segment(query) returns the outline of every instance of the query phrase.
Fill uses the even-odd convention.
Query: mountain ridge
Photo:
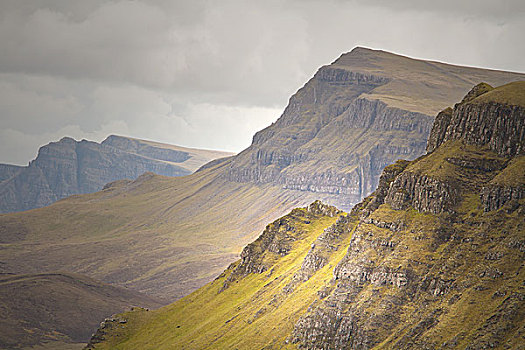
[[[317,202],[303,208],[297,208],[268,225],[259,238],[244,249],[241,257],[212,282],[184,298],[160,310],[130,312],[118,315],[127,322],[124,331],[111,322],[99,330],[86,349],[168,348],[307,349],[409,349],[458,348],[467,349],[504,348],[521,349],[525,343],[525,293],[523,264],[525,215],[525,196],[509,198],[504,193],[496,194],[497,206],[488,208],[482,189],[501,183],[525,190],[524,152],[498,154],[483,136],[486,130],[498,129],[499,121],[508,112],[507,108],[491,109],[474,117],[458,103],[451,113],[475,125],[485,125],[472,132],[466,128],[454,138],[445,141],[427,154],[413,161],[399,161],[384,168],[377,190],[346,215],[331,206]],[[436,133],[442,135],[442,130],[456,123],[436,123]],[[502,137],[510,140],[518,129],[506,129]],[[513,88],[525,89],[522,84],[515,84]],[[478,135],[474,143],[468,137]]]
[[[492,71],[471,67],[463,67],[414,59],[382,51],[361,48],[357,48],[342,55],[331,64],[322,66],[308,82],[293,95],[280,118],[269,126],[254,135],[252,145],[233,158],[227,178],[235,182],[280,183],[284,188],[321,193],[344,195],[345,201],[340,199],[328,202],[346,211],[376,188],[382,168],[400,158],[415,159],[424,153],[427,139],[436,113],[463,97],[471,87],[483,81],[499,85],[515,80],[525,80],[525,74],[508,72]]]

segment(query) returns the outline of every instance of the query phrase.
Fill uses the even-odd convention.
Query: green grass
[[[491,102],[495,102],[508,105],[513,105],[518,106],[525,107],[525,81],[517,81],[496,88],[474,99],[469,103],[478,104]]]
[[[344,255],[351,235],[344,236],[339,249],[330,255],[330,263],[318,271],[307,281],[298,285],[291,294],[285,294],[282,290],[293,278],[310,247],[324,229],[334,223],[336,218],[323,217],[311,220],[311,224],[305,224],[298,220],[294,220],[293,224],[299,234],[289,254],[276,260],[272,268],[261,274],[250,274],[234,282],[222,292],[218,293],[233,268],[228,269],[221,277],[204,287],[171,305],[156,311],[140,311],[128,313],[123,316],[129,319],[125,330],[117,329],[108,342],[100,348],[117,349],[141,348],[146,349],[203,349],[250,349],[283,344],[287,335],[291,333],[293,325],[298,318],[316,298],[314,290],[318,290],[329,282],[332,277],[331,271]],[[295,210],[295,214],[300,220],[300,216]]]
[[[519,344],[519,330],[524,324],[523,308],[516,293],[522,293],[524,273],[518,263],[522,258],[519,246],[523,240],[523,209],[508,211],[504,208],[487,213],[481,208],[479,186],[490,183],[491,179],[514,181],[522,166],[520,157],[508,163],[488,150],[454,141],[447,143],[431,154],[408,164],[405,170],[423,174],[434,172],[444,181],[463,181],[460,200],[453,215],[448,213],[437,215],[417,211],[413,208],[394,210],[387,204],[383,204],[368,217],[373,222],[402,224],[397,231],[359,220],[355,214],[333,253],[325,255],[330,261],[305,282],[299,283],[293,279],[316,238],[337,218],[309,218],[310,224],[305,224],[302,217],[307,214],[304,209],[296,209],[284,219],[295,227],[292,250],[284,258],[260,249],[252,250],[264,255],[263,263],[272,265],[263,273],[236,276],[224,291],[219,292],[239,263],[233,265],[214,281],[175,303],[155,311],[135,311],[123,315],[128,321],[124,327],[113,328],[107,335],[107,341],[96,347],[102,349],[297,349],[297,344],[288,343],[299,318],[312,313],[317,308],[332,307],[323,304],[317,293],[327,287],[334,303],[338,298],[337,284],[341,283],[352,290],[355,282],[334,281],[334,268],[342,261],[348,267],[373,266],[390,271],[406,272],[411,280],[406,287],[385,284],[363,283],[350,303],[344,305],[341,312],[356,316],[357,328],[380,340],[373,349],[412,348],[436,348],[447,342],[455,342],[457,347],[462,348],[481,339],[509,344],[512,348]],[[433,162],[444,163],[451,156],[462,159],[495,161],[507,166],[502,170],[487,171],[480,183],[481,175],[455,165],[440,173]],[[435,295],[426,281],[435,280],[448,286],[445,293]],[[435,319],[432,326],[417,326],[431,318]],[[285,287],[295,284],[292,293],[284,293]],[[490,271],[499,271],[500,275],[491,278]],[[499,252],[497,259],[486,258]],[[405,163],[390,166],[403,168]],[[390,242],[389,247],[377,242]],[[522,208],[525,203],[523,198],[519,203]],[[252,244],[262,244],[260,239]],[[270,230],[277,228],[271,223]],[[351,237],[356,238],[350,246]]]
[[[501,185],[516,186],[525,184],[525,157],[523,154],[512,159],[509,163],[506,168],[493,178],[491,182],[492,184]]]
[[[485,70],[469,67],[454,66],[437,62],[416,60],[382,51],[357,48],[358,52],[352,55],[344,55],[335,62],[335,66],[345,69],[391,78],[389,82],[364,95],[367,99],[378,99],[390,106],[433,116],[442,110],[461,100],[464,96],[474,85],[485,82],[493,86],[499,86],[515,80],[525,80],[525,74]]]
[[[317,198],[316,194],[299,191],[285,191],[279,186],[228,182],[221,178],[220,165],[183,178],[171,178],[159,176],[145,176],[132,183],[123,184],[97,193],[71,197],[47,207],[26,212],[0,215],[0,230],[10,234],[3,236],[0,260],[4,262],[6,270],[23,271],[48,271],[65,270],[85,274],[100,280],[126,286],[171,301],[176,300],[210,281],[235,260],[243,247],[257,236],[267,223],[282,215],[293,207],[307,204]]]
[[[465,159],[471,161],[504,162],[505,158],[499,156],[495,153],[489,150],[487,146],[483,147],[467,144],[460,140],[452,140],[444,143],[433,152],[418,159],[410,164],[406,169],[406,171],[427,175],[434,178],[444,180],[449,180],[458,177],[468,170],[447,160],[452,158],[459,159]]]

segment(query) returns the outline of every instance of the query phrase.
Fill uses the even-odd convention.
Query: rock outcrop
[[[494,105],[475,116],[470,109],[457,105],[452,115],[450,110],[440,113],[433,128],[433,135],[445,135],[437,145],[448,142],[436,152],[402,167],[393,167],[383,175],[379,189],[352,212],[362,218],[353,235],[347,253],[334,270],[333,289],[321,302],[312,304],[313,308],[296,323],[291,341],[306,349],[367,349],[375,347],[414,349],[427,348],[513,348],[513,342],[506,339],[522,323],[524,300],[523,286],[514,288],[513,282],[497,283],[504,276],[520,276],[516,263],[523,257],[514,249],[516,240],[523,239],[523,216],[509,216],[516,211],[523,212],[524,180],[519,144],[523,141],[518,120],[524,121],[525,111],[515,106]],[[446,320],[465,316],[473,306],[488,289],[493,300],[510,293],[510,297],[494,304],[486,314],[480,315],[479,326],[458,327],[452,333]],[[446,178],[439,173],[433,178],[426,173],[432,160],[438,163],[444,161],[454,165],[453,172],[448,168]],[[443,147],[450,147],[450,140],[460,140],[462,146],[453,150],[455,158],[443,158]],[[488,129],[497,130],[499,140],[513,140],[517,146],[487,138]],[[476,255],[488,248],[481,272],[473,268],[473,263],[481,259]],[[474,101],[484,93],[476,90],[463,101]],[[419,301],[423,304],[411,316],[405,312]],[[432,257],[424,259],[421,254],[439,251],[438,262]],[[502,179],[521,179],[511,185],[497,185]],[[410,208],[422,213],[432,213],[410,218]],[[487,149],[495,150],[500,156],[495,159]],[[504,121],[514,121],[514,128],[508,128]],[[390,174],[395,169],[400,170],[392,181]],[[372,205],[384,201],[387,207]],[[515,157],[512,162],[502,156]],[[504,212],[493,213],[504,206]],[[444,339],[435,336],[447,333]],[[500,292],[499,287],[511,292]],[[454,305],[461,302],[458,310]],[[517,343],[523,345],[522,338]]]
[[[525,107],[518,103],[513,105],[513,100],[498,100],[500,90],[491,90],[481,93],[476,86],[468,99],[455,106],[453,111],[447,110],[437,115],[438,122],[434,124],[427,147],[427,152],[431,152],[444,142],[456,139],[464,139],[468,144],[485,145],[500,155],[510,157],[525,153],[525,117]],[[525,82],[511,83],[505,90],[515,86],[522,90]],[[525,99],[521,94],[515,100]]]
[[[506,186],[490,185],[483,188],[480,197],[483,208],[485,212],[493,211],[498,209],[504,206],[505,204],[513,202],[512,207],[518,206],[518,201],[523,198],[525,198],[525,186]]]
[[[292,248],[293,242],[301,238],[304,232],[297,223],[297,221],[308,225],[311,221],[323,216],[334,217],[342,213],[337,208],[325,204],[319,201],[315,201],[306,207],[295,209],[288,215],[279,219],[268,225],[256,241],[246,246],[241,253],[241,260],[235,266],[232,272],[224,283],[222,290],[226,289],[232,282],[251,273],[265,273],[275,262],[273,258],[286,256]]]
[[[57,142],[53,142],[40,148],[37,158],[26,167],[18,167],[6,165],[0,166],[0,213],[26,210],[46,206],[58,200],[74,194],[90,193],[101,190],[106,183],[121,179],[134,179],[146,171],[168,176],[183,176],[192,173],[196,168],[217,157],[231,155],[223,152],[196,150],[112,135],[100,144],[84,140],[78,141],[66,137]]]
[[[385,203],[389,204],[392,208],[397,210],[406,209],[408,205],[414,207],[416,210],[430,212],[434,214],[451,211],[453,207],[455,207],[459,201],[459,190],[455,185],[445,181],[441,181],[428,176],[409,172],[405,172],[396,178],[391,184],[387,195],[385,199]]]

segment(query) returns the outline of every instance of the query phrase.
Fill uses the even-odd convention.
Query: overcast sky
[[[525,72],[525,1],[424,1],[420,0],[306,1],[197,1],[89,1],[1,0],[0,6],[0,162],[24,165],[35,156],[39,146],[65,136],[100,141],[110,134],[119,134],[187,146],[226,150],[238,152],[250,144],[252,135],[278,118],[291,95],[307,81],[321,65],[327,64],[356,46],[375,48],[415,57],[466,65]]]

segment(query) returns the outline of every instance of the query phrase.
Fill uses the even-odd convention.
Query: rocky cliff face
[[[432,118],[426,115],[390,107],[378,100],[370,100],[359,96],[389,82],[388,78],[370,74],[362,74],[328,66],[320,69],[318,73],[292,98],[282,117],[272,126],[256,134],[251,147],[237,157],[231,165],[228,176],[231,181],[266,183],[279,183],[286,189],[335,194],[346,198],[338,203],[345,208],[361,199],[365,195],[370,193],[377,185],[379,174],[384,166],[401,157],[413,159],[423,153],[425,140],[430,130]],[[366,138],[377,138],[377,133],[392,133],[385,142],[372,142],[357,150],[350,144],[349,139],[357,143]],[[281,141],[288,128],[298,129],[299,125],[302,129],[282,146]],[[401,142],[397,134],[411,135],[407,143]],[[334,158],[331,152],[336,153]]]
[[[0,164],[0,182],[10,178],[12,177],[21,170],[24,168],[20,166],[11,165],[7,164]]]
[[[180,176],[187,175],[192,172],[185,163],[192,160],[200,150],[184,149],[169,145],[152,144],[145,141],[112,135],[100,144],[84,140],[78,142],[70,138],[64,138],[57,142],[51,143],[40,148],[37,158],[26,167],[16,167],[5,165],[0,168],[2,181],[0,183],[0,213],[20,211],[49,205],[55,201],[76,194],[89,193],[101,190],[106,183],[121,179],[134,179],[146,172],[152,172],[167,176]],[[214,158],[208,157],[202,157],[199,153],[199,165]]]
[[[524,142],[525,136],[525,109],[518,101],[523,96],[512,96],[518,103],[507,103],[510,101],[498,101],[498,94],[502,90],[486,90],[478,91],[480,87],[476,86],[462,103],[457,104],[452,112],[448,110],[439,114],[432,130],[426,151],[431,152],[444,142],[461,138],[470,144],[487,145],[490,149],[503,156],[512,156],[525,153],[525,146]],[[515,82],[505,89],[509,89],[515,86],[521,89],[525,82]]]
[[[276,183],[287,189],[334,195],[329,203],[348,210],[377,187],[382,168],[400,158],[412,160],[424,153],[427,139],[431,130],[435,108],[439,105],[440,109],[461,98],[472,85],[457,81],[459,70],[446,65],[424,64],[419,61],[366,49],[359,48],[342,56],[331,65],[323,67],[293,96],[281,117],[273,124],[255,135],[251,146],[232,160],[226,177],[232,182]],[[468,80],[478,79],[478,73],[469,69],[459,73]],[[419,86],[415,79],[406,78],[423,72],[427,84]],[[453,97],[448,103],[441,100],[442,96]],[[449,80],[449,86],[446,90],[440,85]],[[458,86],[464,86],[463,90],[458,91]],[[437,138],[437,131],[430,137]],[[403,71],[410,66],[410,72]],[[445,136],[439,135],[441,141]]]
[[[407,172],[395,178],[391,185],[385,199],[385,203],[389,204],[392,208],[398,210],[405,209],[410,206],[419,211],[425,211],[437,214],[449,211],[459,202],[459,191],[454,184],[445,181],[441,181],[425,175]]]
[[[361,220],[354,233],[347,253],[334,270],[334,290],[323,301],[296,323],[291,341],[309,349],[368,349],[376,346],[387,348],[466,348],[471,349],[500,347],[509,348],[522,343],[523,338],[516,343],[507,338],[523,325],[524,301],[523,287],[512,282],[521,275],[517,262],[523,258],[519,246],[523,239],[524,186],[523,157],[519,155],[519,145],[522,140],[519,118],[523,121],[525,113],[519,114],[520,106],[506,106],[495,100],[491,106],[481,108],[476,115],[464,105],[457,105],[452,113],[445,111],[439,115],[432,131],[439,148],[428,147],[433,153],[403,167],[395,167],[385,174],[383,182],[373,196],[354,210]],[[449,328],[449,320],[458,317],[471,324]],[[489,297],[485,312],[475,312],[472,305],[482,302]],[[430,163],[434,163],[441,169],[447,167],[446,172],[431,172]],[[493,141],[498,133],[497,140],[517,140],[517,148],[506,142]],[[501,181],[510,177],[516,182],[502,187]],[[388,184],[392,170],[403,170]],[[413,209],[420,213],[428,212],[434,215],[409,214]],[[453,147],[451,140],[459,140],[459,147]],[[495,156],[486,149],[495,150],[500,156]],[[372,204],[384,202],[385,207]],[[508,129],[509,123],[518,126]],[[474,262],[480,262],[478,271]]]
[[[245,248],[241,258],[212,283],[166,309],[147,315],[128,313],[126,317],[148,320],[144,325],[110,334],[109,339],[118,345],[120,334],[126,333],[126,345],[148,344],[154,349],[156,338],[168,333],[169,323],[188,328],[175,333],[161,344],[176,347],[186,343],[191,348],[291,348],[295,346],[307,349],[453,349],[524,348],[525,295],[523,261],[525,250],[525,199],[521,191],[525,185],[525,156],[521,154],[506,155],[491,150],[491,142],[476,144],[459,137],[445,142],[428,154],[410,162],[400,161],[385,168],[376,191],[355,207],[348,216],[318,202],[306,208],[299,208],[268,226],[259,239]],[[499,115],[482,115],[485,125],[503,120],[511,109],[497,108]],[[201,310],[204,304],[215,309],[213,317]],[[501,139],[513,139],[514,135],[502,134]],[[465,109],[463,119],[472,118]],[[144,336],[147,330],[152,330],[152,336]],[[197,334],[192,329],[203,330]]]

